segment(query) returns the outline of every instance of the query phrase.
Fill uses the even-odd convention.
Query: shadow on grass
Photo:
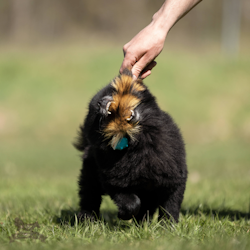
[[[194,207],[186,209],[181,209],[181,213],[185,216],[186,215],[202,215],[220,218],[220,219],[227,218],[232,221],[240,220],[242,219],[249,220],[250,218],[250,211],[249,213],[245,213],[237,210],[233,210],[225,207],[221,208],[214,209],[210,207],[208,207],[210,206],[206,204],[201,207],[201,206]]]
[[[207,205],[203,205],[201,208],[201,206],[193,207],[186,209],[182,208],[181,210],[181,214],[185,216],[186,215],[194,215],[203,216],[203,215],[212,217],[213,218],[218,218],[220,219],[227,218],[232,221],[240,220],[242,219],[246,220],[250,220],[250,213],[245,213],[237,210],[233,210],[226,208],[221,208],[215,209],[211,208]],[[67,210],[61,210],[61,215],[60,217],[56,216],[55,215],[53,221],[57,224],[74,226],[75,224],[79,223],[77,216],[78,212],[78,210],[70,209]],[[117,217],[117,211],[115,211],[111,209],[112,210],[102,210],[99,217],[96,217],[96,221],[102,221],[112,227],[117,225],[120,224],[119,220]],[[127,226],[125,220],[123,226]]]
[[[77,210],[71,209],[67,209],[69,210],[61,210],[61,215],[60,217],[56,216],[55,215],[53,219],[54,223],[64,225],[69,225],[73,226],[77,223],[79,223],[77,215],[79,211]],[[96,221],[102,221],[112,226],[116,225],[118,220],[117,216],[117,212],[112,210],[102,210],[100,214],[100,216],[96,216]],[[89,219],[89,221],[94,221],[90,219]]]

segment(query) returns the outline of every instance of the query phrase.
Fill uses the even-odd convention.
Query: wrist
[[[165,16],[161,8],[160,10],[153,15],[152,20],[150,24],[151,25],[155,28],[159,30],[158,31],[162,33],[162,35],[166,37],[168,33],[172,26],[169,22],[167,16]]]

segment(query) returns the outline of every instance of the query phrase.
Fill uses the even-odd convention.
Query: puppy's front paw
[[[136,216],[139,212],[141,206],[141,202],[138,196],[134,194],[127,194],[121,193],[123,194],[117,194],[114,198],[114,200],[118,207],[118,218],[125,220],[128,220]]]

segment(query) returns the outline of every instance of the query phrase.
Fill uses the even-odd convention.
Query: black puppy
[[[186,185],[187,171],[183,139],[177,126],[169,115],[161,110],[157,104],[155,99],[140,79],[134,80],[130,71],[126,70],[95,95],[89,105],[89,111],[84,123],[80,128],[79,138],[75,145],[78,150],[83,151],[83,165],[79,181],[80,210],[79,217],[81,219],[98,215],[101,202],[101,196],[108,193],[118,207],[118,217],[125,220],[134,218],[138,221],[143,220],[147,214],[151,217],[159,206],[159,217],[164,215],[178,222],[179,213]]]

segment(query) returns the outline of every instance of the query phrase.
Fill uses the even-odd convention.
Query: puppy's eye
[[[133,110],[131,110],[131,115],[128,119],[127,117],[127,121],[131,121],[134,117],[135,115]]]
[[[106,106],[106,110],[108,114],[111,114],[111,111],[110,113],[109,108],[112,102],[108,102]]]
[[[113,101],[113,100],[112,96],[105,96],[96,104],[98,104],[99,110],[100,113],[105,116],[109,115],[112,113],[109,110],[110,106]]]

